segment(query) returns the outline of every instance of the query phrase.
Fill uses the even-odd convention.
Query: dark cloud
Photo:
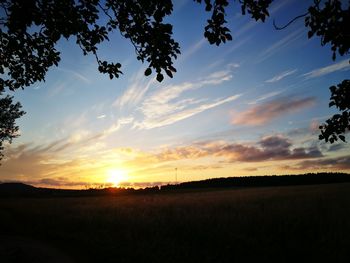
[[[339,143],[341,144],[334,144],[330,145],[330,147],[328,149],[329,152],[333,152],[341,150],[345,148],[346,148],[347,145],[343,143]]]
[[[241,112],[238,116],[233,119],[233,124],[250,125],[262,125],[267,123],[273,120],[286,114],[295,112],[304,108],[312,106],[315,102],[315,97],[300,98],[291,97],[286,98],[281,98],[271,101],[265,103],[260,105],[255,106],[245,111]]]
[[[308,135],[310,135],[310,131],[309,129],[304,127],[305,128],[294,128],[290,130],[285,134],[290,137],[295,137],[300,136],[300,137]]]
[[[197,170],[201,170],[216,169],[220,169],[224,167],[224,166],[218,164],[215,164],[211,165],[193,165],[186,168],[185,169],[186,170],[192,170],[190,171]],[[182,170],[184,170],[184,169],[183,167]]]
[[[266,136],[253,145],[249,144],[239,143],[207,142],[202,143],[197,143],[188,147],[184,146],[164,151],[158,155],[158,158],[163,161],[167,161],[183,159],[193,159],[210,156],[222,157],[231,162],[239,161],[244,162],[257,162],[279,160],[306,159],[322,157],[321,151],[316,147],[311,147],[303,148],[305,147],[292,148],[292,142],[287,138],[280,135]]]
[[[143,188],[159,186],[170,184],[173,184],[177,182],[165,181],[159,181],[157,182],[124,182],[120,183],[121,188],[122,187],[129,188],[127,187],[138,188]]]
[[[171,160],[188,159],[195,159],[203,157],[208,155],[207,151],[204,150],[194,146],[189,146],[177,147],[173,149],[166,149],[157,155],[157,158],[161,161]]]
[[[302,161],[293,166],[287,166],[284,168],[297,170],[314,169],[331,169],[350,170],[350,155],[346,155],[348,156],[344,156],[333,158],[325,158],[313,160],[308,160]]]
[[[80,181],[71,181],[66,178],[61,178],[45,178],[30,182],[34,185],[37,185],[49,187],[60,187],[77,188],[81,188],[85,186],[90,185],[91,183]]]
[[[258,143],[264,148],[270,148],[275,149],[284,148],[288,148],[293,144],[287,138],[280,136],[269,136],[264,138]]]
[[[314,147],[308,148],[303,148],[301,147],[293,149],[291,148],[292,144],[287,137],[280,136],[269,136],[262,139],[257,143],[261,147],[253,146],[249,146],[242,144],[233,144],[225,147],[224,155],[233,157],[229,158],[233,161],[252,162],[256,162],[278,160],[307,159],[312,158],[321,157],[322,155],[318,148]]]
[[[259,168],[255,167],[249,167],[242,169],[245,170],[249,172],[253,172],[258,171]]]

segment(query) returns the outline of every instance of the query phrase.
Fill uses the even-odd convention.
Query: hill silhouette
[[[22,195],[31,194],[33,193],[38,189],[33,186],[27,184],[21,183],[16,183],[13,182],[9,183],[1,183],[0,186],[0,195]]]

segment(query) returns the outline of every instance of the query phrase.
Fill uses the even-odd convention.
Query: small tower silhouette
[[[175,182],[177,185],[177,172],[178,168],[176,166],[175,171]]]

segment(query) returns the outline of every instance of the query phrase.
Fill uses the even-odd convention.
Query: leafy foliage
[[[1,160],[3,156],[2,152],[4,148],[3,144],[6,140],[7,141],[11,143],[13,138],[17,137],[19,128],[15,124],[16,119],[20,118],[21,116],[25,114],[25,112],[21,110],[21,106],[20,103],[13,103],[13,97],[9,96],[5,97],[0,99],[0,160]]]
[[[342,5],[341,1],[335,0],[331,0],[325,1],[323,6],[321,6],[321,0],[316,0],[314,5],[308,9],[309,15],[305,19],[305,24],[310,30],[308,33],[308,37],[311,38],[315,34],[321,37],[321,45],[323,46],[330,43],[333,53],[332,57],[335,61],[337,51],[342,57],[349,52],[350,44],[350,4],[347,9],[342,9]]]
[[[333,143],[339,139],[345,142],[345,137],[343,134],[350,130],[350,80],[345,80],[336,86],[331,86],[330,90],[332,94],[331,97],[331,101],[329,104],[330,107],[335,106],[338,108],[341,113],[333,115],[333,117],[327,120],[326,123],[320,126],[321,131],[321,135],[319,137],[320,140],[324,140],[327,142]]]
[[[321,37],[321,45],[331,44],[332,58],[335,61],[337,53],[341,56],[343,56],[349,53],[350,45],[350,2],[349,2],[346,10],[342,5],[342,1],[336,0],[326,0],[328,1],[315,0],[313,5],[308,10],[308,14],[305,19],[305,26],[309,27],[308,37],[310,38],[316,35]],[[346,142],[344,134],[350,129],[350,117],[349,113],[350,105],[350,80],[345,80],[337,86],[330,86],[331,96],[329,106],[335,106],[339,109],[340,113],[334,115],[319,127],[321,132],[318,139],[333,143],[339,139]]]
[[[109,40],[109,34],[117,29],[123,37],[130,40],[135,49],[137,60],[149,63],[144,75],[152,75],[152,70],[156,71],[156,78],[160,83],[164,78],[164,73],[170,77],[177,71],[173,66],[173,61],[180,53],[179,45],[172,37],[172,24],[162,22],[164,17],[170,15],[173,10],[172,0],[142,0],[138,1],[122,0],[118,1],[108,0],[104,1],[96,0],[87,1],[83,0],[73,1],[69,0],[51,1],[29,0],[0,0],[1,15],[0,20],[0,72],[0,92],[7,88],[12,91],[45,80],[45,76],[50,67],[57,66],[60,61],[60,53],[56,48],[57,42],[62,38],[69,39],[74,36],[76,44],[81,48],[84,55],[93,54],[96,58],[98,69],[101,73],[108,74],[110,78],[118,77],[122,74],[121,64],[105,61],[99,58],[98,51],[98,45]],[[219,45],[233,39],[226,24],[226,9],[229,4],[229,0],[204,0],[205,10],[213,13],[205,28],[204,36],[208,39],[209,43]],[[268,8],[272,0],[239,0],[243,14],[249,13],[253,19],[264,21],[269,16]],[[202,4],[202,0],[194,0],[194,1]]]
[[[216,1],[205,0],[205,10],[208,12],[212,12],[211,18],[207,20],[207,25],[205,26],[205,30],[204,37],[208,40],[210,44],[216,44],[217,46],[221,44],[221,42],[225,43],[227,39],[228,40],[232,40],[232,35],[231,37],[230,30],[224,25],[228,22],[225,19],[225,9],[228,5],[228,0]],[[203,2],[200,0],[195,0],[199,3]]]
[[[6,88],[14,90],[28,86],[38,81],[43,81],[48,70],[52,66],[57,66],[60,60],[60,53],[56,48],[57,43],[62,37],[68,39],[75,36],[76,44],[80,47],[84,55],[93,54],[96,58],[98,65],[98,70],[102,73],[108,74],[110,78],[118,78],[121,73],[121,64],[104,61],[98,57],[98,45],[105,41],[109,41],[108,35],[116,29],[134,45],[138,60],[149,63],[149,67],[155,70],[159,81],[163,80],[163,71],[172,78],[172,72],[176,71],[172,65],[174,60],[180,52],[178,43],[172,39],[172,25],[163,22],[163,18],[171,13],[173,8],[172,0],[152,1],[118,1],[108,0],[103,2],[98,0],[86,1],[82,0],[74,1],[69,0],[51,1],[28,0],[24,1],[16,0],[0,0],[0,7],[5,15],[0,18],[0,57],[0,73],[7,76],[0,78],[0,92]]]
[[[273,0],[242,0],[238,1],[242,4],[242,14],[245,15],[247,11],[251,16],[253,18],[257,21],[260,20],[264,22],[267,16],[268,17],[269,15],[268,8],[272,1]]]
[[[109,41],[109,34],[117,29],[123,36],[131,42],[135,49],[137,60],[149,63],[144,75],[151,75],[154,70],[158,81],[163,81],[164,73],[171,78],[176,70],[173,66],[173,61],[180,53],[179,45],[172,37],[172,25],[163,21],[165,17],[171,14],[173,10],[172,0],[144,0],[136,1],[122,0],[118,1],[108,0],[104,1],[96,0],[87,1],[83,0],[72,1],[70,0],[52,1],[28,0],[24,1],[16,0],[0,0],[1,16],[0,21],[0,75],[0,91],[7,89],[14,90],[28,86],[38,81],[44,81],[48,69],[53,66],[57,66],[60,60],[60,53],[56,48],[57,42],[62,38],[68,39],[74,37],[76,43],[81,49],[84,55],[93,54],[96,58],[98,69],[101,73],[108,74],[110,78],[120,77],[122,64],[101,60],[98,55],[98,47],[102,42]],[[321,37],[321,46],[330,42],[334,60],[337,52],[342,56],[348,53],[350,45],[349,9],[343,9],[341,0],[315,0],[306,13],[305,26],[310,29],[308,34],[309,38],[316,35]],[[227,24],[226,17],[229,0],[193,0],[198,3],[205,5],[205,10],[212,13],[204,29],[204,35],[210,44],[219,45],[233,39]],[[242,14],[247,14],[257,21],[260,20],[264,22],[269,15],[269,7],[273,0],[239,0]]]
[[[212,12],[211,18],[207,20],[207,24],[204,29],[205,29],[204,36],[210,44],[215,44],[218,46],[222,43],[232,40],[232,36],[229,29],[224,25],[228,22],[225,20],[226,12],[225,8],[227,8],[229,4],[229,0],[204,0],[205,6],[205,11]],[[244,15],[247,13],[251,15],[251,17],[257,21],[260,20],[264,22],[269,15],[268,8],[272,1],[273,0],[240,0],[242,14]],[[204,2],[201,0],[193,0],[199,3]]]

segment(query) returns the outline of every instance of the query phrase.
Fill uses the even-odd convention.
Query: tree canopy
[[[144,73],[147,76],[155,72],[157,81],[161,82],[165,75],[172,77],[176,70],[172,64],[180,53],[180,46],[173,38],[172,25],[163,21],[165,17],[171,15],[173,8],[172,0],[88,0],[0,0],[0,95],[7,90],[22,89],[40,81],[44,81],[49,68],[59,65],[61,53],[55,48],[60,38],[73,39],[85,55],[93,55],[96,59],[98,70],[112,78],[118,78],[122,72],[120,63],[115,61],[105,61],[100,59],[98,51],[99,44],[106,41],[110,41],[109,36],[113,31],[119,31],[122,36],[130,41],[135,49],[137,59],[148,65]],[[284,26],[278,26],[274,23],[276,29],[283,29],[297,19],[304,19],[309,38],[316,36],[320,37],[321,45],[330,44],[333,61],[338,55],[343,56],[348,54],[350,46],[350,0],[347,4],[340,0],[314,0],[306,12],[296,17]],[[345,80],[337,87],[331,87],[332,96],[330,106],[336,105],[343,112],[341,117],[335,115],[320,127],[321,131],[320,139],[332,142],[338,139],[346,140],[342,134],[349,130],[349,104],[342,101],[350,101],[349,92],[349,80]],[[219,45],[233,39],[226,20],[228,13],[229,0],[193,0],[204,7],[205,11],[211,14],[204,28],[204,36],[210,44]],[[273,0],[236,0],[243,15],[248,15],[253,19],[264,22],[269,16],[269,9]],[[20,115],[16,114],[7,121],[13,121]]]
[[[329,107],[336,106],[340,112],[340,113],[333,115],[333,117],[327,120],[326,123],[320,126],[321,134],[318,139],[328,141],[332,143],[339,139],[345,142],[345,137],[343,134],[350,130],[350,80],[345,80],[336,86],[331,86],[330,89],[332,94],[331,97],[331,102],[329,103]]]
[[[12,139],[18,136],[19,134],[18,133],[19,127],[15,125],[15,121],[23,115],[25,114],[25,112],[21,110],[21,106],[20,103],[13,103],[12,99],[14,98],[10,96],[3,97],[5,98],[0,99],[0,160],[1,160],[3,156],[2,152],[4,148],[3,144],[5,141],[12,142]]]

